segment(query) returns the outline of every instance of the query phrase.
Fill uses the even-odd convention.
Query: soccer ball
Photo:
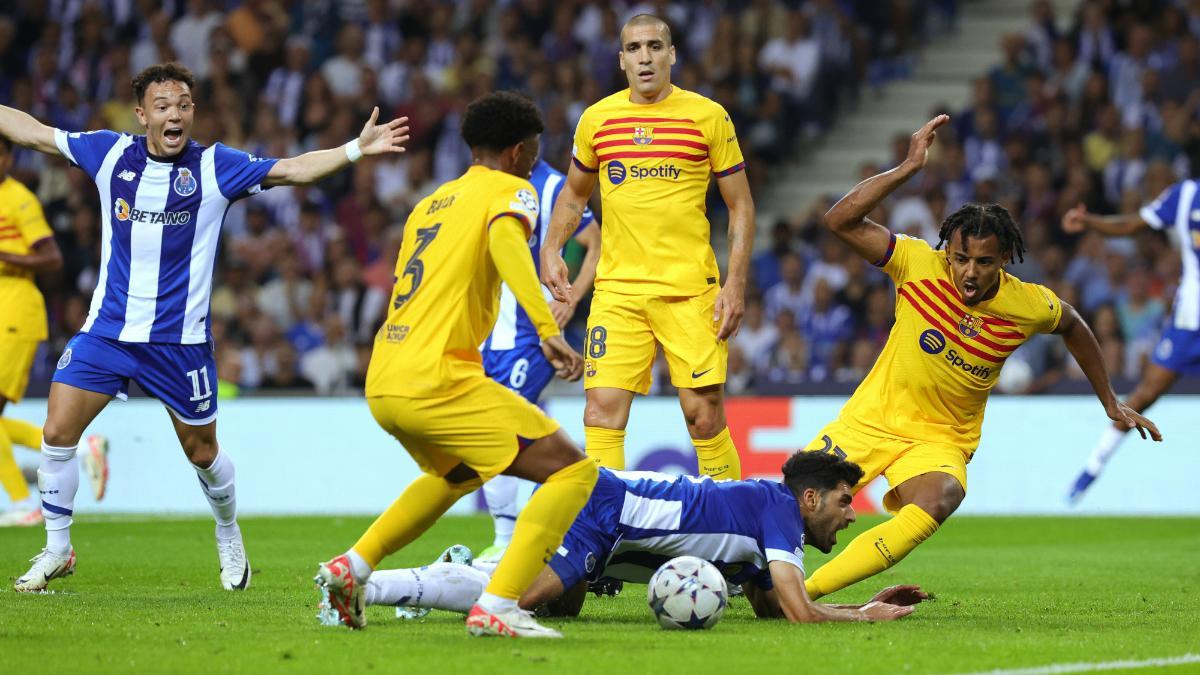
[[[714,565],[698,557],[682,556],[673,559],[662,565],[650,579],[648,590],[648,600],[650,608],[663,628],[693,630],[710,628],[720,620],[727,604],[728,592],[725,580]]]

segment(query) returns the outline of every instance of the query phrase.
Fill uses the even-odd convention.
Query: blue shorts
[[[601,577],[608,559],[619,540],[618,527],[626,493],[625,485],[620,479],[602,471],[588,500],[565,535],[562,543],[548,564],[560,578],[566,591],[583,580],[594,581]]]
[[[1152,361],[1159,366],[1179,374],[1188,375],[1200,375],[1200,331],[1182,329],[1171,326],[1167,326],[1163,331],[1160,339],[1153,353]]]
[[[149,395],[161,400],[177,419],[189,425],[204,425],[214,420],[217,414],[216,379],[216,366],[211,343],[190,345],[153,343],[129,343],[79,332],[71,339],[58,362],[52,381],[95,392],[126,399],[129,381],[133,380]]]
[[[482,352],[484,369],[488,377],[517,393],[533,404],[537,404],[542,392],[555,375],[555,370],[541,351],[540,344],[518,346],[509,350],[486,350]]]

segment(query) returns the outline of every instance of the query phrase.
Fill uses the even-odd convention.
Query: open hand
[[[575,302],[561,302],[557,300],[553,300],[549,304],[551,312],[556,322],[560,329],[564,328],[573,316],[577,306]]]
[[[731,283],[727,282],[718,294],[714,307],[713,322],[720,321],[717,338],[722,341],[727,340],[737,334],[739,328],[744,315],[744,292],[742,288]]]
[[[1061,226],[1064,232],[1071,234],[1083,232],[1086,228],[1085,216],[1088,214],[1086,208],[1082,203],[1066,211],[1062,219]]]
[[[918,585],[897,585],[880,590],[870,601],[900,606],[909,606],[918,604],[929,597]]]
[[[404,143],[409,140],[408,117],[401,117],[384,124],[376,125],[379,114],[379,107],[375,106],[370,118],[366,123],[358,139],[359,146],[364,156],[376,155],[391,152],[401,153],[405,151]]]
[[[571,382],[577,381],[582,375],[583,365],[583,357],[577,352],[558,334],[543,341],[541,346],[543,353],[554,368],[558,377]]]
[[[541,255],[541,281],[550,291],[555,300],[566,303],[571,301],[571,285],[567,278],[568,268],[561,255],[556,251],[543,248]]]
[[[863,606],[861,610],[869,621],[881,622],[886,621],[891,621],[902,618],[911,614],[915,609],[911,606],[901,606],[879,602],[870,602]]]
[[[1110,419],[1128,429],[1136,429],[1144,440],[1147,436],[1147,431],[1153,441],[1162,441],[1162,436],[1155,424],[1145,417],[1123,403],[1117,403],[1113,410],[1106,411]]]
[[[936,130],[948,123],[950,119],[948,115],[942,114],[932,119],[912,135],[908,152],[905,162],[914,168],[918,170],[924,167],[928,158],[928,151],[936,137]]]

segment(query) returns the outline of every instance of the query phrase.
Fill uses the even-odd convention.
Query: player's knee
[[[684,411],[685,420],[691,437],[695,439],[709,439],[714,437],[722,431],[726,425],[720,406],[703,406],[696,406],[689,410]]]
[[[941,489],[916,502],[926,513],[940,524],[945,522],[959,507],[965,497],[965,492],[957,480],[951,478],[944,482]]]
[[[624,414],[620,407],[609,402],[589,398],[585,406],[584,419],[585,426],[613,429],[623,429],[625,425]]]
[[[81,434],[72,428],[65,426],[57,420],[52,419],[48,419],[43,426],[42,436],[44,444],[55,447],[71,447],[78,444]]]
[[[218,446],[215,438],[200,434],[193,434],[181,439],[181,445],[190,463],[203,468],[210,466],[216,459],[218,452]]]

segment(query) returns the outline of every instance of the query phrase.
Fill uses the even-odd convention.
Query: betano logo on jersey
[[[969,374],[986,380],[991,374],[991,367],[974,364],[965,360],[955,349],[950,348],[943,358],[952,368],[960,369]],[[939,330],[930,328],[924,331],[919,338],[919,347],[928,354],[936,356],[946,350],[947,342],[945,337]]]
[[[673,164],[646,167],[638,165],[632,165],[627,167],[618,160],[613,160],[608,163],[607,172],[610,182],[614,185],[619,185],[627,178],[636,180],[657,179],[678,180],[682,172],[680,168]]]
[[[190,221],[191,215],[190,211],[174,211],[170,212],[154,211],[146,211],[132,208],[127,201],[119,197],[114,202],[114,214],[118,220],[124,222],[128,221],[158,225],[187,225]]]

